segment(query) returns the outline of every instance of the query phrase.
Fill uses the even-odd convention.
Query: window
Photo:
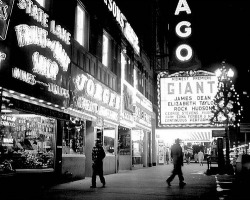
[[[63,131],[63,154],[84,154],[85,148],[85,122],[79,119],[75,118],[70,118],[72,119],[69,122],[65,122],[65,125]]]
[[[88,39],[89,23],[88,24],[89,19],[88,14],[82,6],[78,5],[77,4],[76,10],[76,14],[75,31],[75,40],[84,47],[88,49]]]
[[[102,55],[102,64],[107,67],[108,67],[109,63],[109,41],[108,37],[104,34],[103,35],[103,40]]]
[[[0,127],[0,173],[2,172],[7,173],[17,169],[19,170],[26,169],[48,169],[53,170],[54,166],[55,150],[55,146],[56,120],[54,119],[37,115],[25,113],[21,111],[9,109],[6,105],[2,104],[2,110],[0,114],[0,120],[2,125]]]
[[[45,7],[45,0],[36,0],[38,4],[39,2],[40,6]]]
[[[104,140],[104,144],[103,144],[105,152],[106,152],[106,154],[114,155],[114,149],[115,133],[115,129],[104,129],[103,132]]]

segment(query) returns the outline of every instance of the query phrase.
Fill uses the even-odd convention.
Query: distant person
[[[186,185],[186,182],[185,184],[184,179],[181,167],[183,166],[183,154],[182,149],[180,145],[180,139],[177,138],[175,141],[175,143],[171,148],[171,157],[173,161],[173,169],[172,173],[168,179],[166,181],[169,187],[170,185],[171,187],[171,181],[176,177],[174,176],[178,175],[179,181],[179,186],[182,187]]]
[[[98,173],[101,183],[104,185],[101,187],[105,187],[106,181],[105,183],[105,179],[103,175],[103,159],[104,159],[106,155],[103,148],[101,144],[101,140],[97,139],[95,142],[95,145],[92,150],[92,160],[93,162],[92,167],[93,171],[92,176],[92,186],[89,187],[92,188],[96,188],[96,176]]]
[[[194,155],[194,160],[196,164],[198,161],[198,154],[196,152]]]
[[[186,156],[186,160],[187,164],[190,164],[191,155],[190,152],[187,151],[186,155],[184,156]]]
[[[169,164],[169,152],[170,151],[166,150],[166,163]]]
[[[204,154],[201,150],[198,152],[198,159],[200,166],[203,166]]]

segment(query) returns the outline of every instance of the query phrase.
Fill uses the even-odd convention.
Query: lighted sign
[[[22,70],[18,68],[13,68],[12,71],[12,77],[18,79],[31,85],[39,84],[45,86],[49,92],[53,93],[53,94],[67,98],[69,98],[69,90],[63,88],[55,84],[51,83],[46,83],[36,80],[36,76],[32,74]]]
[[[6,54],[1,52],[0,53],[0,65],[1,63],[1,62],[5,60],[6,58]]]
[[[182,44],[178,46],[175,51],[175,54],[178,60],[182,62],[186,62],[190,60],[193,56],[193,51],[191,47],[187,44]],[[184,39],[190,36],[192,31],[191,27],[191,23],[187,21],[182,21],[177,24],[175,29],[177,36]],[[175,11],[175,15],[179,15],[181,11],[182,12],[186,12],[186,14],[191,14],[191,11],[188,4],[186,0],[179,0],[178,4]]]
[[[108,8],[111,13],[112,11],[113,16],[119,24],[123,33],[126,38],[130,43],[133,47],[137,54],[139,54],[140,50],[138,37],[137,36],[134,31],[130,25],[127,21],[125,17],[116,4],[115,1],[111,0],[104,0],[104,2]]]
[[[0,39],[5,40],[6,38],[8,28],[10,20],[10,17],[11,15],[14,2],[14,0],[0,0]]]
[[[75,92],[84,93],[88,96],[87,97],[102,103],[111,107],[112,108],[119,109],[120,107],[120,97],[109,89],[100,83],[99,83],[92,78],[88,74],[78,73],[73,79],[73,83],[75,86]]]
[[[218,80],[214,74],[203,71],[197,71],[189,74],[186,71],[186,74],[178,73],[168,76],[161,74],[158,76],[159,98],[158,97],[160,112],[159,119],[161,126],[196,126],[203,125],[205,126],[210,124],[210,119],[213,114],[211,112],[213,104],[213,100],[217,92],[217,88]]]
[[[3,86],[7,88],[39,99],[42,101],[49,102],[60,107],[68,107],[69,99],[69,66],[71,62],[69,55],[71,49],[70,45],[71,34],[62,26],[55,19],[51,19],[49,14],[39,5],[37,1],[31,0],[16,0],[13,8],[15,12],[12,13],[13,21],[10,25],[9,30],[9,34],[11,34],[9,43],[10,49],[8,53],[9,65],[12,69],[11,77],[7,77],[11,74],[6,74],[6,76],[2,73]],[[6,80],[12,81],[12,84],[7,84]],[[7,73],[6,69],[3,73]]]

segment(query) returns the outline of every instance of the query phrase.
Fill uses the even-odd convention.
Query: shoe
[[[90,186],[90,188],[96,188],[96,186]]]
[[[187,184],[184,182],[180,182],[179,185],[181,187],[185,186]]]
[[[105,184],[103,184],[102,188],[105,188]]]
[[[167,180],[166,181],[169,187],[170,186],[171,186],[170,182],[171,181]]]

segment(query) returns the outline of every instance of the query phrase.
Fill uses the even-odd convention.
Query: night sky
[[[170,33],[174,29],[177,22],[182,19],[192,22],[191,23],[192,32],[190,44],[197,56],[201,64],[202,69],[212,71],[220,63],[224,60],[230,66],[235,70],[236,78],[235,80],[237,84],[241,85],[250,91],[250,84],[246,84],[248,80],[250,66],[249,62],[250,54],[249,45],[250,47],[250,5],[250,1],[246,0],[187,0],[187,1],[192,13],[189,15],[178,17],[174,16],[174,12],[178,4],[178,0],[160,0],[161,5],[160,10],[163,15],[163,19],[166,19],[166,28],[169,23]],[[151,34],[147,31],[150,21],[150,8],[149,4],[150,0],[116,0],[116,2],[121,11],[126,17],[133,28],[139,37],[146,34]],[[171,35],[170,42],[176,40],[175,36]]]

